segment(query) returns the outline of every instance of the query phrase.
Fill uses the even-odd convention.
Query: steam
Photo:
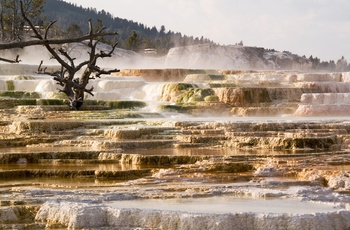
[[[291,70],[310,71],[312,67],[310,60],[304,57],[298,56],[289,52],[281,52],[274,50],[267,50],[263,48],[242,46],[243,45],[224,46],[209,44],[204,44],[200,45],[186,46],[172,48],[165,56],[159,56],[142,53],[137,53],[132,51],[117,48],[111,58],[106,58],[98,60],[98,65],[103,68],[110,69],[207,69],[254,70]],[[1,51],[0,55],[9,58],[15,58],[16,55],[20,55],[21,63],[38,66],[41,61],[44,60],[44,67],[54,65],[59,66],[58,62],[54,60],[45,48],[41,46],[33,46],[22,49]],[[76,64],[89,59],[89,51],[88,47],[81,43],[75,43],[73,44],[66,44],[64,47],[71,56],[75,58]],[[98,49],[108,51],[112,48],[108,45],[99,42]]]
[[[144,54],[122,49],[116,49],[112,57],[98,60],[98,65],[103,68],[134,69],[201,69],[218,69],[261,70],[274,70],[278,69],[299,70],[311,70],[311,64],[308,59],[289,53],[267,50],[262,48],[241,46],[237,45],[233,46],[223,46],[208,44],[202,45],[186,46],[173,48],[164,56],[151,56]],[[1,55],[8,58],[13,58],[18,54],[23,64],[35,65],[39,65],[40,61],[44,60],[44,66],[53,65],[58,65],[58,62],[52,58],[48,51],[44,47],[38,46],[33,46],[17,50],[5,51],[1,52]],[[89,51],[88,47],[81,43],[64,45],[65,50],[70,54],[70,56],[76,58],[75,62],[80,63],[89,59]],[[99,44],[98,50],[109,51],[111,46],[104,44]]]

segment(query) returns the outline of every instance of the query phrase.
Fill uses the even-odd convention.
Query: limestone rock
[[[36,216],[36,221],[46,223],[46,228],[52,228],[65,227],[69,229],[81,229],[100,228],[131,229],[147,228],[158,229],[191,229],[196,230],[202,229],[225,230],[232,229],[232,225],[237,229],[289,229],[293,230],[314,229],[348,229],[350,226],[350,213],[346,211],[342,211],[327,213],[303,214],[278,214],[264,213],[260,214],[254,213],[229,213],[221,214],[199,213],[138,209],[129,208],[128,209],[109,207],[99,204],[91,204],[75,202],[51,202],[43,205]]]
[[[324,105],[320,105],[314,104],[316,105],[311,105],[307,104],[309,105],[299,105],[299,106],[294,113],[295,116],[315,116],[319,117],[324,116],[347,116],[349,115],[350,105],[348,104],[344,104]]]
[[[271,101],[269,94],[266,88],[216,88],[218,89],[214,89],[215,93],[219,98],[220,101],[224,103],[239,107],[247,107],[255,104],[266,103],[270,103]]]
[[[8,206],[0,207],[0,227],[2,229],[1,225],[6,224],[14,224],[12,229],[18,229],[14,227],[16,224],[23,223],[29,223],[34,222],[35,213],[38,211],[38,207],[34,206],[31,206],[19,205],[17,206]]]
[[[0,223],[15,223],[19,221],[18,217],[17,216],[12,208],[4,207],[6,208],[1,208],[0,211]]]
[[[93,228],[103,227],[107,225],[107,208],[102,205],[96,204],[77,203],[69,202],[53,202],[49,203],[46,203],[41,207],[36,216],[35,220],[39,222],[46,222],[48,228],[58,226],[67,227],[70,229]]]
[[[114,76],[126,76],[131,77],[136,76],[141,77],[147,81],[151,82],[158,81],[164,81],[168,82],[172,81],[177,82],[181,81],[186,77],[184,76],[195,74],[209,74],[207,73],[217,74],[217,72],[215,71],[200,70],[194,69],[185,69],[181,68],[177,69],[170,68],[172,69],[164,69],[163,67],[160,69],[124,69],[119,72],[111,74]]]
[[[330,187],[337,190],[345,191],[349,191],[350,189],[350,178],[349,174],[345,173],[340,174],[342,175],[334,176],[330,177],[328,183],[329,187]]]

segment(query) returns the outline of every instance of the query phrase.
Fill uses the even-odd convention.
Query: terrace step
[[[75,178],[79,177],[100,179],[104,178],[122,180],[128,180],[133,179],[140,178],[151,175],[151,169],[129,170],[114,171],[94,170],[66,170],[38,169],[23,169],[19,170],[12,170],[0,171],[0,179],[4,180],[9,178],[13,179],[20,178],[24,179],[25,178],[40,178],[44,177],[53,178],[57,177],[60,178]]]

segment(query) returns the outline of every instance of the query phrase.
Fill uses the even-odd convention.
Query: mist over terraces
[[[202,69],[211,70],[209,69],[221,70],[225,69],[232,70],[284,70],[307,71],[314,70],[312,63],[309,59],[287,52],[282,52],[255,47],[239,46],[225,46],[210,44],[194,45],[171,48],[167,54],[163,56],[150,56],[130,50],[116,48],[111,58],[100,60],[101,66],[110,68],[131,69]],[[20,55],[23,64],[24,63],[38,66],[41,60],[45,60],[43,65],[57,65],[56,60],[50,60],[50,55],[46,50],[33,47],[27,47],[15,53]],[[67,46],[70,54],[78,60],[84,60],[89,56],[86,47],[82,44],[77,43]],[[98,44],[98,50],[108,50],[109,45],[105,44]],[[3,56],[11,57],[15,54],[8,51],[0,51]],[[15,74],[20,74],[21,68],[14,70],[10,67],[8,71],[15,71]],[[5,66],[1,70],[2,74],[6,74]],[[34,73],[36,67],[30,67]],[[33,58],[33,52],[37,54]]]
[[[267,50],[263,48],[242,46],[238,45],[230,46],[224,46],[208,44],[200,45],[172,48],[167,55],[165,59],[165,64],[167,67],[186,68],[213,69],[261,69],[259,70],[273,69],[308,70],[312,68],[312,63],[306,58],[287,52],[281,52],[273,50]]]
[[[350,71],[350,66],[345,58],[341,57],[337,60],[324,61],[314,56],[307,57],[301,54],[294,54],[288,51],[278,51],[272,48],[254,47],[254,43],[244,47],[243,41],[236,43],[232,40],[232,45],[220,45],[203,36],[195,37],[170,30],[163,25],[159,28],[145,25],[141,22],[136,22],[109,14],[108,9],[98,11],[93,8],[85,8],[60,0],[39,1],[35,4],[42,4],[33,18],[36,25],[41,28],[46,28],[51,21],[56,21],[55,25],[51,28],[49,37],[57,39],[71,37],[78,37],[88,32],[88,19],[92,19],[93,27],[97,29],[105,27],[107,31],[116,31],[118,35],[117,39],[119,48],[113,55],[118,58],[113,63],[113,67],[124,68],[189,68],[212,69],[244,69],[265,70],[269,69],[278,70],[300,70],[305,71],[309,70],[318,71]],[[17,39],[15,35],[20,35],[25,39],[32,39],[29,31],[23,27],[25,23],[18,23],[23,26],[16,28],[16,23],[12,23],[9,19],[11,15],[11,7],[4,5],[5,10],[0,35],[3,42],[8,42]],[[41,59],[34,64],[39,63],[42,58],[37,55],[24,59],[22,50],[17,51],[23,62],[28,63],[28,59],[33,64],[35,58]],[[100,41],[108,45],[114,44],[115,40],[108,37]],[[1,51],[1,56],[6,57],[8,53]],[[76,58],[81,57],[81,51]]]
[[[233,45],[220,45],[204,37],[195,37],[168,30],[163,26],[158,29],[154,26],[149,27],[141,22],[136,22],[129,20],[116,17],[108,13],[108,9],[100,11],[92,8],[85,8],[81,6],[74,5],[61,0],[49,0],[45,2],[44,10],[44,14],[47,21],[57,20],[57,24],[59,28],[54,36],[66,36],[70,34],[86,33],[87,28],[86,23],[88,18],[91,18],[97,25],[102,24],[109,30],[118,32],[118,43],[119,53],[121,65],[120,68],[190,68],[213,69],[255,69],[264,70],[268,69],[297,70],[314,70],[343,71],[349,69],[347,62],[343,56],[337,61],[322,61],[318,58],[313,56],[307,57],[292,53],[288,51],[280,51],[260,47],[248,46],[244,46],[242,41]],[[134,55],[127,53],[121,50],[130,50]],[[127,54],[126,58],[122,54]],[[126,63],[123,58],[127,59]]]

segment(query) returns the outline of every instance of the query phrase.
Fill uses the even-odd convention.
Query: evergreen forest
[[[110,31],[114,31],[118,32],[118,47],[120,48],[132,50],[136,52],[144,52],[146,50],[157,52],[157,54],[162,55],[166,54],[169,50],[171,48],[178,46],[183,46],[210,43],[214,43],[211,41],[203,37],[196,37],[184,35],[179,32],[168,30],[163,26],[157,29],[155,26],[149,27],[141,23],[113,16],[105,10],[99,11],[93,8],[86,8],[65,2],[61,0],[46,0],[44,7],[45,22],[57,20],[57,32],[56,36],[70,36],[87,32],[88,28],[87,20],[90,18],[97,28],[104,26]]]
[[[117,41],[107,38],[102,41],[109,44],[118,43],[118,48],[130,50],[149,55],[161,56],[166,55],[171,48],[181,46],[185,46],[203,44],[216,44],[212,41],[203,37],[195,37],[166,29],[164,25],[159,28],[147,26],[141,23],[113,16],[108,12],[104,10],[98,11],[94,8],[88,8],[69,3],[62,0],[22,0],[24,12],[36,26],[44,31],[49,24],[54,21],[56,22],[50,29],[50,37],[58,39],[72,37],[77,37],[87,33],[89,29],[88,22],[90,18],[95,30],[99,30],[104,26],[108,32],[118,32]],[[20,9],[20,0],[0,0],[0,39],[3,43],[22,40],[31,39],[30,32],[21,16]],[[310,56],[308,59],[312,65],[312,69],[318,70],[337,71],[350,71],[350,66],[344,56],[340,57],[337,61],[332,60],[328,61],[323,61],[316,57]],[[244,46],[242,41],[237,45]],[[270,49],[264,49],[266,52]]]

